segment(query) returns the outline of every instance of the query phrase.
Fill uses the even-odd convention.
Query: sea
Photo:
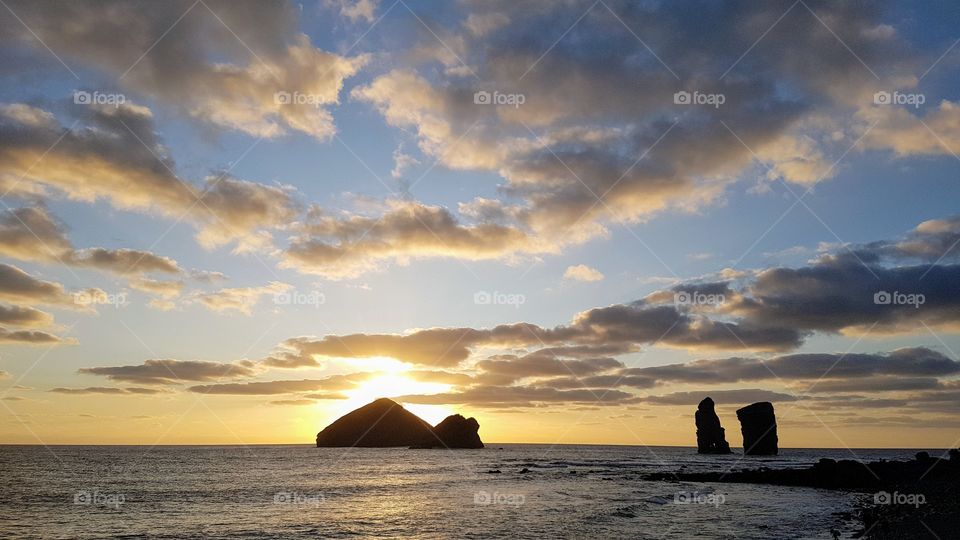
[[[802,467],[823,458],[871,460],[911,458],[917,450],[782,449],[777,457],[700,456],[694,448],[629,446],[490,444],[482,450],[432,450],[345,448],[318,448],[304,445],[236,446],[0,446],[0,538],[231,538],[639,538],[676,539],[699,538],[768,539],[853,537],[860,525],[850,514],[872,495],[816,489],[739,484],[644,481],[643,474],[660,471],[725,471],[761,467]],[[926,448],[934,456],[944,452]]]

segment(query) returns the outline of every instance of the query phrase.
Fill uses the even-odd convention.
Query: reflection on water
[[[0,537],[87,538],[110,536],[146,536],[154,538],[318,537],[593,537],[688,538],[697,535],[714,538],[830,538],[829,529],[844,527],[836,514],[852,509],[853,495],[809,489],[725,484],[714,485],[641,481],[639,475],[650,471],[741,468],[747,465],[800,466],[824,456],[851,457],[845,450],[788,450],[780,457],[741,460],[740,456],[698,456],[689,448],[519,445],[492,445],[484,450],[322,449],[305,446],[208,447],[34,447],[0,446],[0,471],[5,481],[0,497]],[[865,459],[909,457],[914,451],[856,451]]]

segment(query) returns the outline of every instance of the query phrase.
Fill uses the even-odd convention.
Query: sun
[[[338,408],[342,408],[344,414],[369,403],[379,398],[394,398],[407,395],[427,395],[450,391],[451,385],[439,383],[431,383],[414,380],[402,372],[391,372],[378,375],[366,381],[354,389],[345,392],[348,399],[338,403]],[[413,404],[401,403],[406,409],[434,426],[448,416],[453,413],[449,408],[437,405]]]

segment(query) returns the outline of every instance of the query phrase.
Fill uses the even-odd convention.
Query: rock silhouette
[[[744,455],[778,455],[778,441],[776,421],[773,404],[769,402],[758,402],[739,409],[736,413],[741,425],[743,440]]]
[[[451,415],[434,427],[405,409],[399,404],[387,398],[381,398],[346,414],[329,425],[317,434],[316,441],[317,447],[397,447],[430,448],[440,447],[453,448],[484,448],[478,434],[479,424],[474,418],[467,419],[460,415]]]
[[[747,483],[868,491],[908,485],[917,488],[945,482],[955,486],[960,482],[960,461],[919,455],[912,461],[890,461],[884,460],[866,463],[854,460],[838,460],[823,458],[808,468],[773,469],[765,468],[735,471],[707,472],[661,472],[644,475],[643,479],[661,481]]]
[[[824,458],[807,468],[773,469],[765,468],[735,471],[687,472],[660,472],[643,475],[643,479],[653,481],[747,483],[849,490],[867,493],[865,504],[874,503],[859,511],[865,538],[918,538],[917,531],[930,531],[933,536],[942,538],[955,537],[960,521],[960,450],[954,449],[950,451],[950,459],[932,457],[926,452],[921,452],[911,461],[890,461],[882,460],[868,463],[854,460],[837,460]]]
[[[416,448],[483,448],[484,446],[478,434],[479,424],[475,418],[466,418],[459,414],[455,414],[448,417],[432,428],[432,436],[412,446]]]
[[[387,447],[408,446],[433,435],[429,424],[390,399],[381,398],[342,416],[317,434],[316,443],[318,447]]]
[[[727,454],[731,453],[729,445],[725,438],[725,432],[715,411],[715,406],[714,401],[709,397],[707,397],[699,403],[695,416],[698,453],[705,454]]]

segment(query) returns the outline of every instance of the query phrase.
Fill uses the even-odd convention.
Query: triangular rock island
[[[483,444],[478,434],[479,424],[474,418],[466,418],[458,414],[449,416],[434,427],[405,409],[399,404],[387,398],[381,398],[346,414],[332,423],[317,434],[316,441],[317,447],[399,447],[428,448],[483,448]]]

